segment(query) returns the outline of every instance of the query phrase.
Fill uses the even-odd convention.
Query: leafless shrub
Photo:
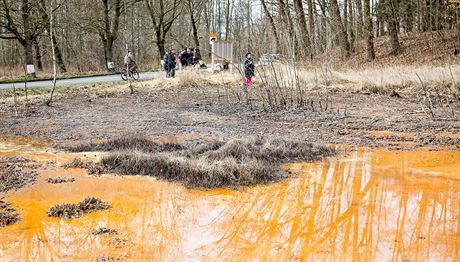
[[[419,75],[417,75],[419,82],[420,86],[417,93],[417,97],[420,102],[421,107],[424,112],[431,117],[434,118],[446,117],[451,118],[456,118],[460,111],[460,86],[452,75],[452,80],[450,81],[442,80],[444,81],[428,82],[424,81]]]

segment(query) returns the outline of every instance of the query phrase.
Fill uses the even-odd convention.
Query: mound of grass
[[[136,137],[132,139],[126,138],[113,140],[96,146],[98,150],[102,148],[115,151],[102,159],[101,166],[109,172],[124,175],[141,175],[152,176],[169,181],[178,182],[189,188],[216,188],[227,187],[234,188],[276,182],[287,177],[281,168],[279,164],[295,161],[316,161],[335,154],[335,150],[328,147],[318,146],[298,140],[253,138],[247,139],[234,139],[225,143],[220,141],[208,142],[200,141],[162,144],[143,138]],[[92,148],[88,145],[84,150]]]
[[[92,230],[91,233],[92,235],[96,235],[111,234],[118,234],[118,230],[105,227],[100,227],[100,228]]]
[[[0,200],[0,227],[3,227],[12,224],[17,223],[15,222],[19,221],[19,215],[16,211],[15,209],[11,208],[10,204]]]
[[[86,169],[89,175],[99,176],[103,174],[105,170],[102,166],[96,163],[89,161],[84,161],[79,158],[75,158],[72,162],[69,163],[64,165],[64,168],[68,169],[69,168],[81,168]]]
[[[36,163],[30,160],[23,158],[8,157],[0,158],[0,193],[15,189],[19,189],[31,183],[35,183],[38,173],[30,170],[36,168]]]
[[[67,183],[74,182],[75,180],[75,178],[59,177],[55,177],[57,178],[49,178],[48,177],[47,182],[53,184],[63,183]]]
[[[68,219],[79,218],[88,213],[96,212],[100,210],[103,210],[111,208],[111,205],[97,198],[91,197],[86,197],[84,200],[76,204],[61,204],[51,207],[47,212],[48,217],[58,217]]]
[[[103,142],[98,143],[94,143],[84,144],[72,147],[66,148],[64,149],[74,152],[85,152],[104,151],[127,150],[139,150],[145,152],[151,152],[174,151],[184,149],[181,144],[177,143],[161,143],[153,141],[141,136],[131,135],[127,135],[122,137]]]
[[[150,154],[138,152],[125,152],[127,151],[113,154],[103,159],[102,163],[106,168],[112,172],[124,175],[142,175],[153,176],[170,181],[179,182],[188,187],[193,188],[212,188],[229,187],[248,186],[258,184],[264,184],[277,181],[284,177],[278,167],[271,163],[264,162],[249,158],[238,162],[234,158],[228,157],[216,160],[212,160],[204,156],[196,158],[188,158],[175,153],[166,153]]]

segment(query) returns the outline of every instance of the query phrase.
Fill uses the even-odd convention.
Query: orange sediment
[[[223,189],[206,191],[186,189],[179,185],[156,180],[149,177],[87,176],[84,170],[55,168],[41,171],[38,183],[8,194],[6,198],[21,214],[21,222],[0,229],[0,260],[17,261],[28,259],[51,260],[92,260],[103,256],[130,260],[177,261],[241,261],[254,260],[277,261],[328,261],[332,260],[381,261],[459,261],[460,254],[460,152],[448,151],[393,151],[360,149],[345,158],[322,163],[284,165],[297,176],[277,184],[247,188],[237,191]],[[46,217],[46,210],[58,203],[77,203],[86,196],[95,196],[113,205],[111,209],[89,214],[79,219],[64,220]],[[67,161],[65,153],[50,153],[28,147],[24,149],[28,155],[39,154],[42,161],[50,161],[57,154],[63,162]],[[77,178],[74,183],[50,184],[45,181],[48,177],[65,176]],[[119,230],[117,235],[92,235],[91,231],[102,226]],[[0,144],[0,156],[12,151],[20,155],[21,145],[12,150],[11,145]]]

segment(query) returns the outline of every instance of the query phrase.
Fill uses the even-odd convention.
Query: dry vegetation
[[[0,193],[9,191],[10,190],[19,189],[23,187],[28,184],[35,182],[38,175],[38,173],[31,170],[37,167],[36,163],[30,160],[24,158],[6,157],[0,157]]]
[[[77,151],[112,151],[110,155],[104,157],[99,165],[108,172],[126,175],[143,175],[152,176],[171,181],[178,182],[188,187],[203,188],[235,187],[271,183],[286,177],[279,164],[294,161],[316,161],[335,154],[335,150],[328,147],[316,146],[300,140],[251,138],[252,139],[235,139],[227,142],[215,141],[210,142],[198,141],[175,143],[160,143],[141,137],[126,137],[99,143],[79,146],[70,150]]]
[[[100,227],[100,228],[92,230],[91,233],[92,235],[96,235],[113,234],[118,234],[118,230],[110,228],[104,227]]]
[[[3,202],[5,201],[0,200],[0,227],[3,227],[12,224],[17,223],[15,222],[19,221],[19,215],[16,211],[16,210],[11,207],[9,203]]]
[[[110,204],[106,203],[101,200],[97,198],[91,197],[86,197],[84,200],[76,204],[61,204],[51,207],[47,212],[48,217],[58,217],[68,219],[79,218],[88,213],[96,212],[100,210],[104,210],[108,209],[112,207]]]
[[[75,178],[65,177],[58,177],[54,178],[48,178],[47,181],[48,183],[55,184],[66,183],[70,183],[75,181]]]

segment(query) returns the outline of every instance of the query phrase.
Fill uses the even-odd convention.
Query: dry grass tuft
[[[241,76],[236,72],[225,72],[213,73],[203,70],[187,69],[177,71],[176,78],[167,78],[164,76],[148,81],[144,82],[146,87],[151,88],[157,89],[161,89],[179,87],[185,88],[188,87],[218,86],[241,85]]]
[[[49,178],[48,177],[47,182],[53,184],[66,183],[70,183],[75,181],[75,178],[61,177],[58,177],[54,178]]]
[[[237,162],[235,158],[228,157],[216,160],[212,160],[204,156],[193,158],[189,158],[173,153],[148,154],[139,152],[121,152],[108,156],[103,159],[103,165],[113,172],[124,175],[141,175],[154,176],[169,181],[178,182],[190,188],[214,188],[229,187],[248,186],[258,184],[265,184],[278,181],[284,177],[276,165],[250,158]]]
[[[30,169],[34,169],[37,164],[30,160],[22,158],[4,157],[0,159],[0,192],[6,192],[10,190],[22,188],[28,184],[35,182],[38,175],[38,173],[34,171],[30,171]]]
[[[15,209],[11,208],[10,204],[0,200],[0,227],[3,227],[12,224],[17,223],[15,222],[19,221],[19,215],[16,211]]]
[[[85,214],[107,209],[111,208],[111,205],[97,198],[91,197],[86,197],[84,200],[76,204],[62,204],[51,207],[47,212],[48,217],[58,217],[67,219],[80,218]]]
[[[99,166],[106,171],[124,175],[142,175],[153,176],[170,181],[179,182],[188,187],[197,188],[210,188],[246,186],[276,182],[286,177],[280,168],[280,164],[292,161],[315,161],[336,154],[335,150],[327,147],[316,146],[303,141],[280,139],[266,139],[262,138],[236,139],[227,142],[215,141],[210,142],[200,141],[173,143],[159,143],[140,137],[126,138],[112,140],[105,143],[94,145],[96,150],[104,149],[113,153],[103,158]],[[91,150],[91,145],[87,145],[84,150]]]
[[[105,171],[105,170],[100,164],[89,161],[83,161],[79,158],[75,158],[72,162],[69,163],[64,165],[64,168],[68,169],[69,168],[81,168],[86,169],[89,175],[99,176],[106,172]]]
[[[111,234],[118,234],[118,230],[105,227],[100,227],[100,228],[92,230],[91,233],[93,235]]]

